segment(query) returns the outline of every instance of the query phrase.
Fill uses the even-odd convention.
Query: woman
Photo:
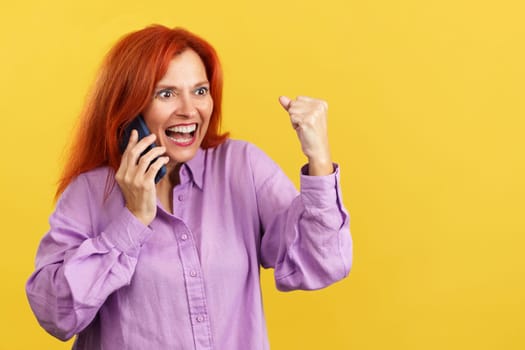
[[[36,269],[28,281],[26,289],[30,304],[42,327],[57,338],[65,340],[77,335],[74,349],[269,349],[259,284],[259,266],[274,268],[276,286],[281,290],[322,288],[347,276],[352,257],[348,215],[341,201],[338,169],[330,159],[326,126],[326,102],[302,96],[294,100],[281,96],[280,102],[289,115],[309,164],[302,169],[300,194],[273,161],[252,144],[228,139],[226,134],[220,134],[222,78],[220,65],[214,49],[202,39],[184,30],[153,26],[124,36],[108,54],[83,114],[77,137],[57,191],[58,201],[50,220],[50,230],[41,241],[36,260]],[[140,113],[152,134],[139,140],[134,130],[123,153],[118,149],[125,129]],[[167,174],[156,184],[155,177],[161,166],[166,166]]]

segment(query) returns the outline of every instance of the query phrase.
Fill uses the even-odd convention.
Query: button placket
[[[183,269],[183,277],[185,281],[187,300],[189,309],[189,313],[192,321],[193,334],[195,342],[198,345],[196,349],[203,350],[212,348],[211,327],[209,323],[208,312],[206,301],[206,296],[204,282],[201,270],[200,261],[195,243],[192,236],[191,232],[183,221],[184,229],[177,232],[179,253]]]
[[[183,180],[183,176],[181,175],[181,185],[175,187],[172,191],[172,196],[173,214],[178,217],[182,219],[184,218],[187,210],[188,210],[187,205],[191,198],[191,192],[192,186],[190,181],[187,176],[185,181]],[[181,174],[184,173],[181,170]]]

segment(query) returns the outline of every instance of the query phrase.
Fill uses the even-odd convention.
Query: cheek
[[[150,106],[152,107],[147,108],[142,114],[147,125],[154,128],[159,124],[161,124],[164,118],[163,115],[163,111],[159,108],[154,106]]]
[[[212,102],[208,102],[210,103],[203,104],[200,109],[201,110],[200,112],[203,119],[206,124],[208,123],[211,117],[213,110],[213,104]]]

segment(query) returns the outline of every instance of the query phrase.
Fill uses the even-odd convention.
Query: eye
[[[198,95],[203,96],[208,94],[209,90],[209,88],[207,87],[201,87],[195,90],[195,94]]]
[[[176,95],[174,91],[170,89],[164,89],[157,92],[156,91],[155,97],[163,100],[171,99],[172,98]]]

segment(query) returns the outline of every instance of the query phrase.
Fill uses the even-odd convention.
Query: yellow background
[[[341,165],[344,200],[352,215],[352,231],[355,243],[355,265],[349,278],[323,291],[283,293],[275,291],[269,270],[263,273],[264,298],[272,349],[525,349],[525,191],[524,138],[525,46],[524,1],[514,0],[396,0],[254,1],[218,0],[152,2],[148,1],[50,1],[28,0],[2,3],[0,17],[1,185],[0,322],[0,349],[70,349],[71,343],[62,344],[40,329],[28,306],[23,287],[31,271],[38,242],[47,229],[47,220],[64,149],[94,73],[104,53],[119,36],[152,23],[186,27],[208,39],[218,50],[225,68],[224,126],[234,137],[252,141],[274,158],[297,184],[299,167],[304,161],[293,130],[277,102],[278,94],[309,95],[326,98],[330,105],[330,133],[333,156]]]

